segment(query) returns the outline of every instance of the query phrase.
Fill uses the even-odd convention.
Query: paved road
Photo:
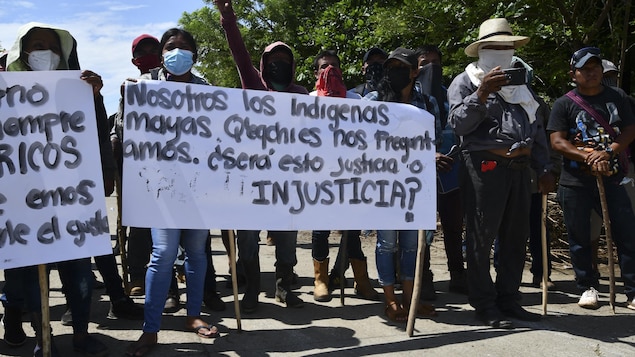
[[[312,298],[312,269],[309,232],[301,232],[297,251],[299,263],[296,270],[300,277],[298,292],[306,303],[303,309],[287,309],[273,299],[274,281],[274,247],[261,244],[262,290],[260,308],[256,314],[242,316],[242,333],[237,332],[237,323],[233,312],[231,291],[226,286],[228,261],[218,235],[212,241],[215,268],[218,272],[219,290],[228,308],[220,314],[203,309],[205,317],[221,329],[222,336],[214,340],[200,339],[193,332],[183,332],[185,309],[163,317],[163,329],[159,334],[159,345],[150,356],[308,356],[334,354],[347,356],[378,355],[481,356],[635,356],[635,312],[624,307],[625,295],[618,293],[616,315],[612,314],[608,305],[608,280],[602,279],[601,299],[602,307],[595,311],[584,310],[576,306],[577,298],[572,272],[567,266],[555,266],[552,277],[559,289],[549,295],[548,315],[538,323],[517,322],[514,330],[492,329],[478,324],[465,296],[447,293],[449,279],[442,242],[435,242],[432,247],[432,265],[439,297],[435,303],[440,315],[433,319],[417,319],[413,337],[406,336],[405,326],[388,322],[383,315],[383,305],[379,302],[369,302],[355,297],[352,288],[346,289],[345,306],[341,306],[338,292],[329,303],[315,303]],[[141,322],[106,319],[109,303],[103,290],[95,290],[90,331],[111,348],[110,356],[122,356],[126,346],[140,335]],[[51,317],[56,343],[63,356],[72,356],[71,329],[58,323],[65,304],[57,274],[53,272],[51,276]],[[541,312],[541,290],[529,286],[532,277],[526,268],[523,283],[523,305],[533,312]],[[25,347],[10,350],[4,343],[0,343],[0,356],[31,356],[34,341],[31,337]],[[376,286],[377,275],[373,259],[374,238],[365,238],[362,246],[369,259],[370,276]],[[330,238],[332,259],[336,254],[339,235],[333,233]],[[23,326],[30,337],[34,334],[26,321]],[[114,200],[108,198],[109,207],[114,207]],[[349,269],[347,275],[352,283],[352,273]],[[180,286],[185,300],[185,285]]]

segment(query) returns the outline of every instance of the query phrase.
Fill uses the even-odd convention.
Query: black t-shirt
[[[561,131],[566,131],[568,140],[578,147],[587,146],[595,146],[601,144],[608,146],[612,141],[605,129],[588,113],[567,96],[562,96],[556,100],[552,109],[547,127],[548,132]],[[576,94],[583,98],[593,108],[607,120],[619,136],[622,127],[635,124],[635,119],[626,94],[618,89],[606,87],[600,94],[593,96],[585,96],[580,94],[575,90]],[[585,167],[584,163],[578,162],[563,158],[563,168],[560,179],[560,184],[566,186],[577,186],[594,185],[596,180]],[[611,181],[619,182],[623,177],[621,170],[610,177]]]

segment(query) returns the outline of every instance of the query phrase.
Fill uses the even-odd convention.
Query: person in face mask
[[[313,230],[312,235],[312,253],[315,277],[314,286],[314,300],[324,302],[331,300],[330,290],[336,288],[339,283],[342,265],[341,259],[347,259],[343,270],[348,269],[349,263],[352,267],[355,279],[355,291],[357,295],[370,300],[378,300],[378,295],[371,285],[368,275],[366,258],[361,248],[360,230],[348,231],[343,231],[341,240],[345,239],[347,250],[343,251],[340,246],[335,264],[329,276],[328,271],[329,260],[328,255],[329,251],[328,242],[330,231],[326,230]],[[347,92],[340,68],[340,58],[334,50],[326,50],[319,53],[313,61],[314,72],[316,79],[316,90],[309,95],[357,99],[361,98],[357,93]]]
[[[205,280],[210,254],[209,229],[175,229],[151,228],[152,246],[152,256],[145,276],[145,304],[143,332],[136,342],[130,344],[126,351],[127,356],[141,356],[146,354],[157,344],[162,315],[168,295],[173,275],[173,268],[180,244],[187,254],[186,267],[186,285],[187,293],[185,329],[194,332],[199,338],[215,338],[220,336],[218,328],[205,322],[200,314],[205,292]],[[156,68],[144,74],[139,78],[166,81],[170,81],[206,85],[206,81],[192,73],[192,67],[197,58],[197,48],[196,41],[190,33],[180,28],[173,28],[166,31],[161,37],[160,48],[162,59],[162,67]]]
[[[7,71],[31,71],[80,70],[77,54],[77,43],[68,31],[40,23],[29,23],[18,29],[18,36],[7,56]],[[88,333],[88,324],[91,306],[92,288],[94,281],[90,258],[83,258],[56,263],[68,304],[73,314],[72,326],[73,330],[72,345],[77,353],[94,356],[103,356],[108,354],[108,347],[96,338]],[[43,356],[41,331],[42,321],[37,266],[5,270],[5,284],[3,290],[6,295],[5,308],[5,321],[16,322],[10,316],[17,313],[17,326],[5,326],[5,339],[17,346],[27,341],[21,326],[21,310],[24,304],[31,315],[32,325],[36,331],[37,344],[34,350],[34,356]],[[108,138],[108,120],[100,92],[103,83],[100,76],[89,70],[83,70],[79,78],[85,81],[93,88],[94,101],[105,194],[110,195],[113,191],[114,174],[116,170]],[[52,341],[51,350],[53,356],[60,355]]]
[[[379,281],[384,293],[385,302],[384,313],[389,320],[396,322],[406,322],[413,292],[414,284],[416,255],[418,243],[418,232],[414,230],[377,230],[376,263]],[[438,123],[438,107],[414,87],[415,81],[418,71],[415,51],[400,47],[392,51],[383,64],[384,72],[378,84],[377,90],[369,93],[361,100],[374,100],[410,104],[431,112]],[[398,257],[400,268],[399,277],[402,281],[402,297],[400,302],[395,293],[395,267],[396,253],[399,249]],[[431,305],[422,302],[418,302],[416,309],[418,315],[428,317],[436,315],[435,308]],[[427,231],[426,235],[431,235],[433,231]]]
[[[377,89],[377,86],[383,75],[383,64],[389,55],[383,50],[374,46],[364,54],[363,58],[362,73],[366,81],[352,89],[349,89],[349,92],[356,93],[362,97]]]
[[[478,40],[465,47],[466,56],[478,58],[455,78],[448,89],[449,113],[448,121],[461,140],[460,144],[462,151],[459,182],[466,221],[466,246],[469,302],[476,309],[476,318],[486,325],[496,328],[513,328],[511,318],[529,321],[538,321],[541,315],[524,310],[517,300],[524,264],[527,238],[529,234],[529,217],[531,193],[529,167],[537,171],[539,192],[546,194],[556,189],[545,130],[549,109],[526,84],[511,86],[504,70],[510,68],[515,49],[529,42],[529,37],[514,35],[506,18],[495,18],[484,21],[480,26]],[[490,253],[494,240],[499,237],[499,267],[495,283],[490,274]]]
[[[245,45],[237,23],[237,17],[233,10],[231,0],[214,0],[215,4],[221,15],[221,24],[224,30],[231,54],[236,64],[243,89],[250,89],[305,94],[309,93],[307,89],[294,83],[295,71],[295,60],[291,48],[285,43],[278,41],[267,46],[262,53],[259,70],[252,63],[251,56]],[[292,308],[303,306],[303,301],[290,289],[294,278],[293,268],[297,263],[296,249],[297,231],[268,231],[269,236],[275,241],[276,251],[276,264],[275,268],[276,288],[275,296],[276,300]],[[258,296],[260,292],[259,239],[260,230],[242,230],[237,232],[238,258],[244,268],[246,279],[246,290],[240,305],[244,313],[254,313],[258,307]]]

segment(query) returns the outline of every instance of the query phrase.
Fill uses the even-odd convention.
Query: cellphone
[[[526,84],[526,68],[512,68],[508,69],[504,69],[503,72],[505,75],[508,81],[509,82],[505,85],[522,85]]]

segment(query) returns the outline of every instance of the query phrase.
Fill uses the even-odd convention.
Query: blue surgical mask
[[[179,76],[189,72],[193,65],[193,55],[192,51],[176,48],[163,54],[163,65],[167,71],[174,75]]]

